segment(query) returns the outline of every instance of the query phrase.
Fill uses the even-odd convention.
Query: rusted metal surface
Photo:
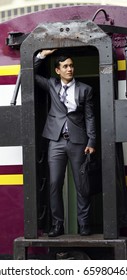
[[[29,35],[27,39],[21,47],[21,50],[26,49],[26,44],[28,44],[32,51],[31,55],[33,55],[33,52],[36,51],[36,46],[35,41],[37,42],[38,39],[38,47],[43,48],[47,47],[47,44],[51,48],[56,47],[58,48],[67,47],[92,45],[99,49],[100,53],[101,52],[103,51],[103,59],[105,62],[105,58],[107,61],[107,57],[106,57],[107,53],[106,46],[104,47],[104,51],[102,50],[101,45],[101,41],[103,41],[103,45],[109,43],[110,39],[107,34],[103,32],[104,31],[91,21],[66,21],[68,22],[63,22],[49,23],[39,24],[35,30]],[[108,62],[111,63],[112,59],[109,51]],[[24,61],[23,68],[25,65],[26,61]],[[32,44],[33,39],[34,40],[34,44]],[[69,42],[66,41],[69,40]]]

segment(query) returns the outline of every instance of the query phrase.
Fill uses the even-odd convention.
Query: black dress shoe
[[[91,234],[91,231],[89,225],[80,225],[80,235],[82,236],[86,236]]]
[[[60,223],[57,224],[52,226],[52,227],[48,235],[48,237],[56,237],[60,235],[63,235],[64,233],[64,228],[63,224],[58,224]]]

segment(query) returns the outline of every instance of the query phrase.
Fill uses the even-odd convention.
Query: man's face
[[[73,79],[74,71],[73,61],[69,58],[67,59],[63,62],[60,62],[59,67],[60,68],[55,68],[56,73],[60,76],[61,79],[65,84],[70,82]]]

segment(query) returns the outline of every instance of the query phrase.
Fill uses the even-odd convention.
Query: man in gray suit
[[[84,236],[90,234],[89,216],[90,206],[90,197],[82,197],[80,189],[79,169],[84,159],[84,153],[95,153],[95,147],[96,138],[95,127],[95,121],[93,109],[93,103],[92,88],[88,85],[75,80],[74,77],[74,67],[72,58],[69,56],[61,56],[56,59],[55,66],[55,71],[59,77],[59,79],[53,78],[47,79],[36,73],[36,80],[42,89],[42,93],[46,92],[50,93],[51,103],[43,133],[43,137],[49,139],[48,160],[50,175],[50,201],[52,220],[52,226],[48,236],[51,237],[55,237],[64,234],[64,212],[62,192],[63,188],[66,167],[68,160],[70,161],[77,193],[77,215],[80,235]],[[47,56],[52,54],[55,50],[42,50],[37,56],[35,65],[36,69],[41,62],[43,67],[43,61]]]

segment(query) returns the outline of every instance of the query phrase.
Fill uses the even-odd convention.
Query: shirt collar
[[[75,81],[74,77],[73,80],[67,84],[65,84],[69,87],[72,86],[75,82]],[[61,81],[62,87],[65,85],[63,82],[64,81]]]

